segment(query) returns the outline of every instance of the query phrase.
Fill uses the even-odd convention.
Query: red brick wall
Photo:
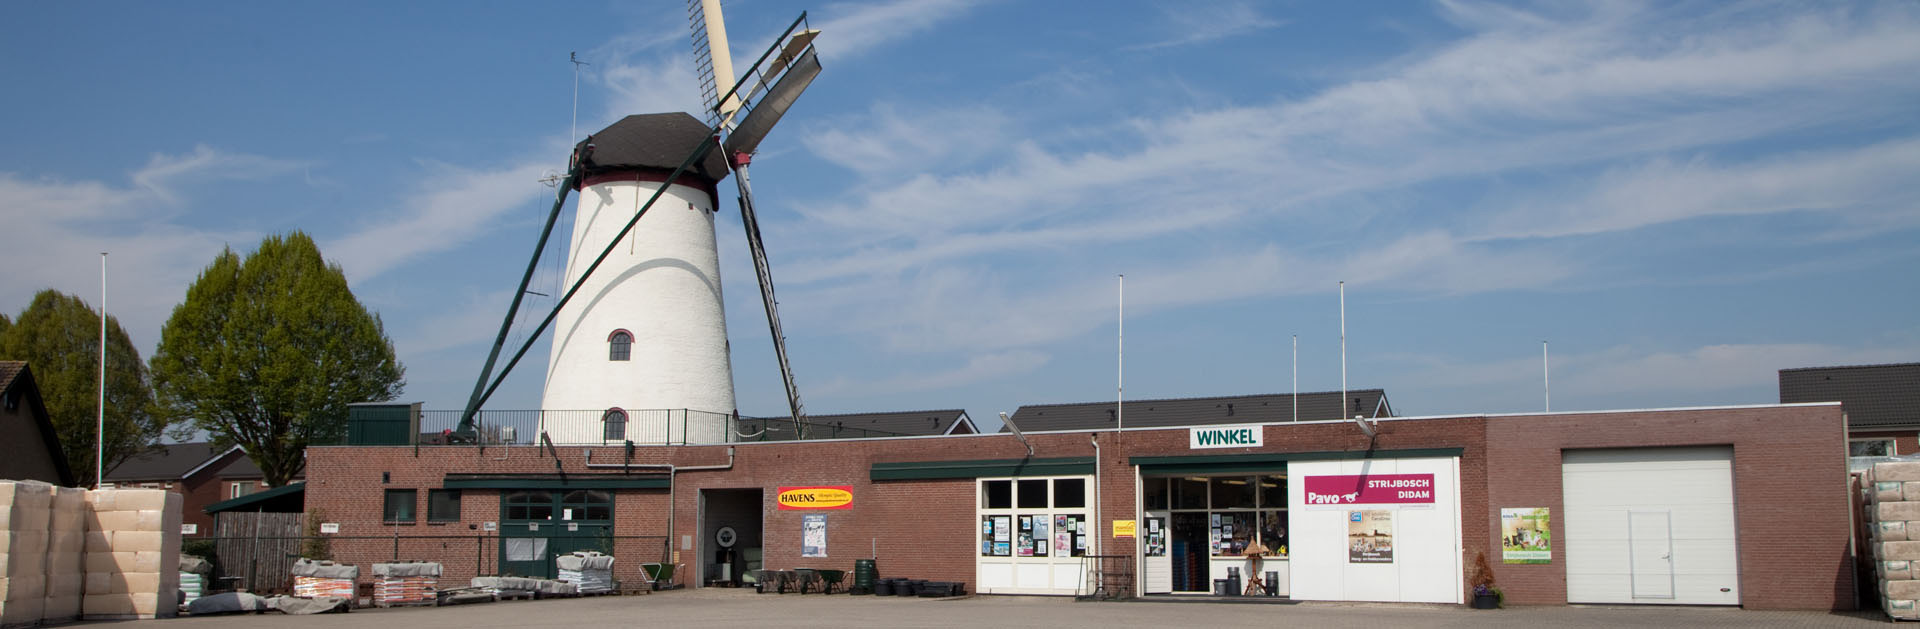
[[[1551,507],[1555,516],[1551,521],[1553,538],[1565,540],[1561,456],[1564,449],[1731,445],[1734,450],[1735,509],[1742,606],[1759,609],[1852,609],[1853,578],[1849,556],[1844,431],[1839,406],[1823,407],[1765,407],[1705,410],[1492,417],[1486,420],[1489,501],[1478,511],[1485,526],[1477,545],[1469,536],[1468,563],[1476,551],[1484,549],[1509,602],[1520,604],[1563,604],[1567,597],[1564,546],[1555,549],[1553,563],[1542,565],[1502,565],[1498,558],[1497,529],[1492,528],[1501,507]]]
[[[1565,600],[1564,554],[1545,566],[1499,565],[1497,510],[1503,506],[1548,506],[1561,512],[1559,459],[1562,448],[1733,444],[1743,597],[1749,607],[1838,609],[1852,603],[1846,551],[1847,520],[1839,407],[1762,407],[1758,408],[1575,415],[1441,418],[1379,422],[1372,442],[1350,423],[1328,422],[1270,427],[1263,447],[1189,451],[1185,429],[1029,434],[1036,458],[1092,457],[1099,442],[1099,537],[1103,554],[1132,554],[1134,540],[1108,538],[1113,520],[1135,519],[1135,476],[1130,456],[1459,448],[1464,565],[1485,552],[1511,602],[1561,605]],[[876,555],[881,575],[973,582],[978,534],[972,480],[870,482],[870,468],[876,462],[1022,458],[1027,449],[1007,434],[931,438],[736,444],[731,469],[679,472],[673,491],[671,549],[681,549],[680,536],[693,535],[693,550],[681,552],[682,582],[692,583],[713,550],[699,527],[699,492],[704,489],[762,488],[764,567],[851,568],[854,559]],[[421,447],[417,458],[412,447],[317,447],[308,449],[308,509],[323,509],[345,536],[471,535],[466,526],[499,519],[498,492],[468,491],[463,494],[463,521],[456,525],[424,524],[426,489],[440,487],[446,473],[552,473],[553,461],[538,447],[447,447]],[[616,535],[668,535],[668,491],[622,490],[616,493]],[[781,511],[774,502],[779,486],[851,485],[854,507],[845,510]],[[633,463],[709,466],[728,464],[728,446],[638,447]],[[385,488],[418,488],[422,524],[387,525],[379,522]],[[566,447],[558,451],[569,474],[609,473],[585,464],[620,462],[622,448]],[[827,513],[829,558],[800,557],[801,515]],[[394,550],[390,541],[336,543],[335,558],[364,563],[389,560]],[[429,558],[440,543],[446,553],[475,557],[486,573],[497,549],[456,551],[457,542],[422,541],[418,547],[403,545],[403,558]],[[655,547],[615,549],[623,570],[654,559],[660,551]],[[1554,536],[1564,539],[1557,517]]]

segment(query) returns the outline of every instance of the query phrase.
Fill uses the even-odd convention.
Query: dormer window
[[[619,329],[609,335],[609,361],[626,361],[630,360],[632,340],[632,335],[624,329]]]

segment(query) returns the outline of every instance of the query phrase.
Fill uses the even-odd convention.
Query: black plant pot
[[[1481,594],[1477,593],[1472,597],[1471,608],[1476,609],[1497,609],[1499,606],[1499,598],[1496,594],[1490,593]]]

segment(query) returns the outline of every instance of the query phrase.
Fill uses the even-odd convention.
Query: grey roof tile
[[[1920,363],[1890,364],[1783,369],[1779,371],[1779,393],[1781,403],[1841,402],[1851,429],[1886,427],[1890,428],[1920,426]]]
[[[1126,400],[1124,404],[1124,421],[1127,428],[1165,427],[1294,421],[1292,394],[1259,394],[1255,395],[1166,399]],[[1022,431],[1096,430],[1117,428],[1120,413],[1115,412],[1115,401],[1022,406],[1011,417]],[[1384,389],[1348,390],[1347,413],[1342,413],[1341,392],[1299,393],[1299,421],[1338,419],[1354,415],[1375,416],[1376,406],[1381,417],[1393,416],[1390,404],[1385,403]]]

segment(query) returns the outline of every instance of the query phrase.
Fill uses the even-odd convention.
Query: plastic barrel
[[[854,566],[853,585],[850,589],[853,593],[862,594],[873,593],[877,576],[877,567],[875,559],[857,559]]]

